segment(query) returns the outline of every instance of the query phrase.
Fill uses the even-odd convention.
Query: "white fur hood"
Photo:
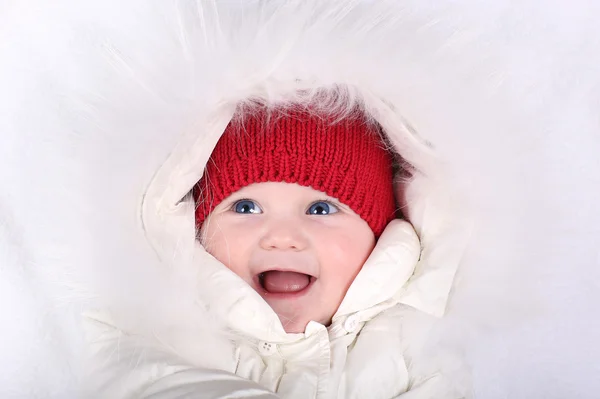
[[[402,183],[396,188],[404,212],[423,238],[421,243],[411,230],[398,228],[383,235],[375,251],[352,285],[334,318],[369,309],[393,297],[399,302],[436,316],[443,315],[454,277],[471,231],[471,221],[445,184],[441,184],[447,171],[443,170],[428,146],[407,129],[400,115],[378,98],[355,88],[355,93],[348,93],[346,88],[334,87],[335,92],[343,91],[342,97],[355,96],[384,129],[396,151],[416,167],[409,182]],[[263,300],[231,272],[209,255],[195,239],[194,211],[195,205],[190,193],[193,186],[201,177],[206,163],[218,139],[231,119],[236,105],[217,101],[207,118],[198,122],[176,147],[153,178],[143,198],[142,219],[144,232],[162,263],[196,275],[198,300],[210,304],[211,310],[225,316],[240,330],[252,327],[261,340],[277,332],[284,340],[285,335],[274,314]],[[296,79],[283,83],[266,81],[248,94],[255,99],[267,92],[272,97],[289,101],[307,101],[298,97],[299,93],[322,88],[298,84]],[[435,197],[419,188],[424,185],[436,186]],[[253,322],[248,325],[244,314],[254,314]]]
[[[5,2],[0,5],[0,216],[0,350],[5,360],[0,378],[1,397],[77,397],[83,342],[80,315],[90,309],[109,308],[122,330],[144,332],[171,342],[209,341],[220,328],[198,297],[197,270],[189,266],[190,253],[176,250],[177,238],[194,226],[184,213],[186,193],[202,172],[201,168],[181,169],[187,156],[202,166],[238,102],[253,96],[278,100],[301,88],[344,86],[384,128],[402,155],[418,170],[406,193],[410,219],[420,237],[423,252],[404,302],[440,317],[423,350],[460,352],[472,365],[475,396],[487,398],[514,397],[596,397],[599,324],[594,316],[598,296],[599,188],[599,73],[592,66],[598,63],[597,3],[578,0],[565,5],[529,0],[516,5],[508,1],[364,1],[170,2],[62,1]],[[206,344],[186,349],[189,356],[201,356]],[[434,292],[425,289],[432,280],[445,287]],[[206,151],[195,151],[195,140]]]

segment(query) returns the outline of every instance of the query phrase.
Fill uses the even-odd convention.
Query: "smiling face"
[[[202,242],[206,250],[255,289],[278,315],[287,333],[302,333],[310,320],[328,325],[352,282],[375,246],[375,237],[369,225],[348,207],[323,193],[298,184],[266,182],[246,186],[228,197],[215,208],[203,224],[201,232]]]

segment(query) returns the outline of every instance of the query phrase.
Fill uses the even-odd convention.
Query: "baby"
[[[195,220],[200,242],[189,241],[195,251],[191,268],[198,267],[199,280],[190,281],[197,296],[194,302],[210,312],[172,332],[153,325],[150,331],[135,325],[125,328],[102,311],[85,316],[92,349],[91,376],[100,397],[171,398],[254,398],[325,399],[458,398],[447,375],[442,373],[432,354],[421,350],[431,316],[419,308],[420,298],[429,299],[422,286],[410,286],[421,251],[420,241],[410,222],[397,217],[398,205],[406,200],[394,194],[395,156],[380,127],[358,111],[335,116],[310,107],[289,105],[270,107],[259,105],[242,108],[228,125],[206,163],[204,176],[196,183],[190,179],[197,209],[186,195],[185,206],[176,208]],[[177,224],[184,232],[193,232],[193,223]]]
[[[234,291],[245,310],[236,312],[234,329],[239,335],[230,372],[253,381],[284,398],[392,398],[407,393],[407,397],[436,398],[439,373],[419,367],[411,352],[409,342],[419,333],[402,325],[416,311],[399,300],[419,258],[420,246],[416,233],[407,221],[397,218],[398,208],[394,190],[394,155],[379,126],[357,111],[338,117],[306,107],[287,105],[272,108],[257,106],[236,116],[218,142],[194,191],[197,207],[195,215],[201,243],[207,251],[242,280]],[[273,312],[273,318],[256,316],[256,309]],[[239,294],[244,286],[253,288],[245,294]]]
[[[199,183],[197,194],[199,200],[196,217],[205,249],[224,264],[258,292],[277,314],[287,333],[303,333],[311,320],[328,326],[354,279],[373,250],[377,239],[396,213],[392,173],[393,157],[384,144],[376,126],[355,114],[334,124],[331,117],[312,115],[308,112],[290,110],[268,119],[264,109],[245,117],[242,124],[231,123],[218,143],[206,168],[205,176]]]

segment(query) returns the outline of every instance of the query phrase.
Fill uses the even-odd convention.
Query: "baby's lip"
[[[308,282],[307,286],[300,290],[295,291],[279,292],[273,292],[267,289],[263,285],[262,276],[263,272],[254,276],[252,280],[253,288],[265,298],[278,299],[287,299],[298,298],[306,294],[317,280],[317,278],[313,276],[306,274],[308,277]],[[275,269],[271,269],[264,272],[273,271]],[[298,272],[304,274],[306,273]]]
[[[255,271],[252,273],[256,276],[269,271],[293,272],[298,273],[305,274],[313,278],[318,278],[319,276],[318,270],[319,270],[317,262],[309,257],[289,254],[287,255],[279,255],[261,259],[257,259],[251,263],[256,266],[250,269]]]
[[[298,298],[308,292],[319,276],[319,268],[315,258],[308,253],[296,252],[271,252],[269,253],[258,253],[252,260],[250,264],[253,276],[252,282],[255,289],[265,298],[280,299],[287,299]],[[284,292],[273,292],[263,286],[265,274],[273,271],[302,274],[308,276],[309,283],[303,290]]]
[[[265,269],[253,276],[253,281],[255,288],[259,290],[259,292],[268,293],[268,291],[263,285],[263,280],[264,274],[270,272],[274,271],[285,272],[292,272],[305,275],[309,277],[310,286],[318,278],[311,274],[305,272],[296,268],[285,268],[275,267],[273,268]]]
[[[301,268],[287,267],[281,267],[277,265],[273,265],[272,267],[266,267],[261,270],[260,268],[259,271],[256,275],[259,276],[264,273],[272,271],[291,272],[302,274],[305,274],[312,278],[318,277],[314,275]]]

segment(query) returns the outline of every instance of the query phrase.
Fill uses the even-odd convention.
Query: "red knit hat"
[[[197,204],[196,223],[199,228],[212,210],[230,195],[248,185],[261,182],[280,182],[295,183],[323,192],[348,206],[369,224],[376,237],[380,235],[387,224],[395,217],[396,209],[392,178],[393,158],[383,142],[376,126],[367,122],[360,112],[337,121],[333,117],[315,114],[304,110],[286,109],[279,112],[267,112],[265,108],[259,109],[230,122],[212,153],[204,174],[194,191]]]

